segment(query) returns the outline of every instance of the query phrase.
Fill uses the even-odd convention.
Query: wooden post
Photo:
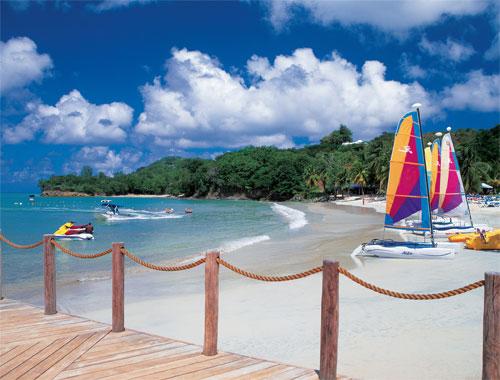
[[[46,234],[43,236],[44,258],[44,274],[45,296],[45,314],[48,315],[57,314],[56,301],[56,274],[55,251],[55,247],[51,244],[51,240],[54,236],[50,234]]]
[[[484,303],[483,330],[483,357],[482,380],[500,379],[500,273],[496,272],[487,272],[485,276]]]
[[[120,332],[124,331],[124,257],[120,249],[125,245],[121,243],[112,243],[112,332]]]
[[[321,380],[335,380],[337,373],[338,332],[339,310],[339,282],[338,261],[323,260],[323,276],[321,314],[321,335],[320,358],[320,372],[319,376]]]
[[[210,252],[206,254],[205,271],[205,322],[204,341],[203,354],[207,356],[212,356],[217,354],[218,325],[219,281],[219,264],[217,260],[219,257],[219,252]]]

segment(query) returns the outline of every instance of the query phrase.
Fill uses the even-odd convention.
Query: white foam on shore
[[[233,252],[239,249],[256,244],[265,241],[272,239],[267,235],[258,235],[256,236],[246,237],[239,239],[234,240],[224,243],[217,248],[207,250],[207,252],[212,251],[220,251],[221,254]],[[195,255],[183,261],[179,264],[183,265],[194,262],[200,259],[205,257],[205,254]]]
[[[219,249],[223,252],[232,252],[241,248],[259,243],[265,241],[270,240],[270,237],[267,235],[257,235],[259,236],[246,237],[228,242],[221,245]]]
[[[273,203],[271,207],[275,212],[282,216],[287,220],[289,225],[289,229],[299,229],[303,227],[308,224],[308,221],[305,213],[299,210],[288,207],[277,203]]]

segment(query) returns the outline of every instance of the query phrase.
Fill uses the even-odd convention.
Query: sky
[[[368,140],[385,131],[394,131],[399,119],[416,102],[420,103],[424,132],[444,130],[448,126],[455,128],[490,128],[500,122],[500,20],[498,2],[476,0],[342,1],[293,0],[201,2],[174,2],[142,0],[101,0],[92,2],[74,1],[1,1],[0,52],[1,191],[36,191],[38,179],[61,174],[78,173],[86,165],[108,175],[118,172],[130,172],[165,156],[201,157],[208,158],[249,145],[261,146],[296,147],[318,142],[320,138],[345,123],[353,132],[354,138]]]

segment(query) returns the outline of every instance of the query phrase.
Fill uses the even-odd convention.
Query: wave
[[[271,207],[275,212],[282,216],[287,220],[289,225],[289,229],[299,229],[303,227],[308,224],[308,221],[305,213],[299,210],[288,207],[277,203],[273,203]]]
[[[239,239],[233,240],[222,244],[222,245],[217,248],[208,250],[205,252],[216,251],[220,251],[221,254],[228,253],[235,251],[244,247],[256,244],[260,242],[266,241],[272,239],[267,235],[260,235],[256,236],[246,237]],[[183,261],[179,264],[183,265],[191,263],[205,257],[206,253],[201,254],[193,256]]]
[[[226,253],[228,252],[232,252],[241,248],[259,243],[265,241],[270,240],[270,237],[267,235],[259,235],[257,236],[247,237],[227,242],[222,244],[218,249],[219,250]]]
[[[124,208],[120,210],[120,214],[116,215],[104,214],[99,215],[103,217],[110,221],[116,221],[139,220],[147,220],[170,219],[177,219],[182,218],[186,215],[174,214],[169,214],[162,211],[134,210],[136,209]]]

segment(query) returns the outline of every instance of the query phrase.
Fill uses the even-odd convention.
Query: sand
[[[480,379],[481,370],[483,289],[476,290],[460,296],[438,301],[408,301],[389,298],[364,289],[342,277],[340,295],[339,373],[353,378],[370,379]],[[248,270],[269,274],[283,274],[301,271],[320,264],[324,258],[333,258],[362,278],[383,287],[406,292],[434,292],[452,289],[483,278],[485,271],[500,270],[500,253],[466,251],[462,248],[453,260],[399,260],[363,259],[359,267],[350,257],[351,251],[361,242],[381,236],[383,215],[370,208],[355,207],[329,204],[286,204],[308,212],[309,224],[299,231],[291,231],[284,241],[269,240],[228,254],[225,259]],[[321,274],[288,283],[263,283],[240,277],[221,267],[219,349],[312,368],[319,367]],[[200,344],[203,340],[203,267],[179,273],[160,273],[152,272],[126,275],[126,327]],[[58,288],[59,306],[62,310],[106,322],[111,320],[111,284],[108,279]],[[500,225],[500,212],[473,210],[473,216]]]

